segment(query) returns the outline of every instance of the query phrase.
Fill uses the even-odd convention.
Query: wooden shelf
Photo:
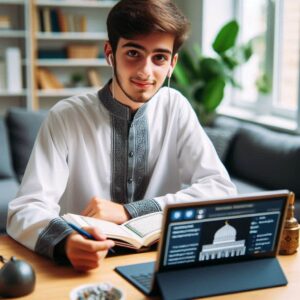
[[[26,96],[26,90],[22,90],[21,92],[13,92],[2,90],[0,90],[0,97],[22,97]]]
[[[0,0],[0,6],[1,4],[8,5],[24,5],[24,0]]]
[[[101,87],[98,88],[86,87],[78,88],[68,88],[56,90],[39,90],[38,93],[38,97],[41,98],[55,98],[68,97],[79,94],[93,92],[98,91]]]
[[[105,59],[40,59],[38,60],[37,61],[37,65],[41,67],[71,67],[82,66],[86,67],[105,66],[109,66],[106,61]]]
[[[25,32],[24,30],[0,30],[0,38],[25,38],[26,33]]]
[[[51,108],[55,101],[74,95],[96,91],[100,88],[87,87],[77,88],[64,88],[60,90],[38,90],[37,68],[47,68],[56,77],[59,82],[67,82],[75,72],[82,73],[88,81],[88,73],[89,69],[95,68],[100,78],[105,82],[111,77],[109,66],[105,58],[85,59],[38,59],[38,54],[44,50],[53,50],[53,53],[58,52],[58,57],[70,44],[98,44],[100,49],[108,38],[106,30],[106,17],[109,11],[118,1],[112,0],[0,0],[0,9],[3,14],[8,16],[11,21],[12,29],[0,29],[0,43],[4,53],[8,47],[19,47],[21,54],[21,59],[23,91],[15,93],[0,89],[0,114],[5,113],[5,109],[11,106],[14,102],[29,109],[40,109],[40,100],[44,109]],[[66,17],[66,24],[65,28],[80,30],[81,28],[87,31],[81,32],[47,32],[40,32],[41,28],[49,30],[48,23],[46,27],[45,16],[51,13],[57,9],[60,11],[62,16]],[[5,55],[1,60],[1,72],[0,76],[1,86],[4,89],[9,85],[2,78],[7,72],[5,66]],[[54,31],[53,23],[56,22],[50,15],[50,28]],[[79,19],[82,20],[83,26],[78,27],[74,26]],[[62,25],[54,30],[62,30]]]
[[[38,40],[78,40],[82,41],[82,40],[86,41],[91,40],[106,40],[107,38],[107,34],[103,32],[104,33],[90,32],[83,32],[85,33],[79,32],[75,32],[55,33],[50,33],[38,32],[36,36]]]
[[[83,8],[81,7],[88,8],[110,8],[115,5],[118,1],[81,1],[77,0],[71,1],[59,1],[61,0],[41,1],[41,0],[36,2],[36,5],[40,7],[44,6],[49,7],[78,7]]]

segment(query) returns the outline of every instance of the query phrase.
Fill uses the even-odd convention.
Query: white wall
[[[225,23],[233,18],[233,10],[234,0],[173,0],[183,12],[187,16],[191,23],[191,35],[189,40],[187,43],[187,47],[191,49],[195,43],[201,45],[204,54],[208,55],[212,54],[211,45],[216,34],[219,30]]]

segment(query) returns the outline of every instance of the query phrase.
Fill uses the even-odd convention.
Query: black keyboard
[[[136,275],[132,275],[131,277],[138,283],[148,290],[150,290],[151,289],[153,273],[151,272],[147,273],[143,273]]]

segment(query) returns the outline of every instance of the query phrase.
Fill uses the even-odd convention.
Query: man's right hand
[[[87,271],[99,267],[102,261],[106,255],[109,249],[114,246],[114,242],[111,240],[107,240],[105,235],[95,228],[89,227],[84,229],[91,234],[92,234],[95,240],[90,240],[75,232],[69,235],[67,238],[65,246],[65,252],[67,257],[75,269],[81,271]]]

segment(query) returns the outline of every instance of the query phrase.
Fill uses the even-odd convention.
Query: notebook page
[[[90,217],[82,216],[74,214],[67,214],[62,217],[68,222],[73,223],[81,227],[88,226],[96,227],[100,229],[102,233],[103,233],[111,237],[123,237],[128,236],[128,233],[120,226],[111,222]]]
[[[161,230],[162,220],[163,215],[160,211],[159,213],[154,213],[135,218],[123,224],[123,226],[129,229],[139,236],[140,238],[144,238],[144,237],[160,230]]]

